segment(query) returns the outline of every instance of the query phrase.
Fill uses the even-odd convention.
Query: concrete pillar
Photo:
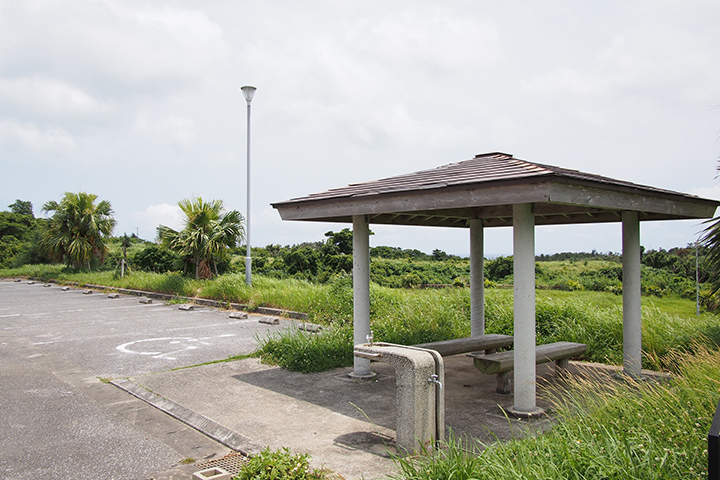
[[[369,273],[370,269],[369,258],[369,224],[367,216],[357,214],[353,219],[353,270],[354,346],[367,343],[367,337],[370,333],[369,302]],[[354,370],[352,376],[357,377],[365,377],[373,375],[370,369],[370,360],[364,358],[354,357]]]
[[[637,378],[641,376],[641,353],[642,345],[641,322],[641,262],[640,239],[640,227],[638,213],[633,211],[623,211],[622,216],[623,279],[623,357],[624,373]]]
[[[514,290],[514,413],[522,415],[536,414],[540,412],[536,405],[536,362],[535,355],[536,341],[535,318],[535,260],[534,217],[532,204],[515,204],[513,208]]]
[[[469,221],[470,231],[470,279],[471,301],[471,336],[485,335],[484,289],[484,240],[483,219],[472,219]]]

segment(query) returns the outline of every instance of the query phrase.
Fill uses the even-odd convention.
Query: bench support
[[[513,370],[509,370],[496,375],[497,381],[496,392],[500,394],[511,394],[512,390]],[[565,358],[556,361],[555,373],[558,378],[563,378],[567,373],[567,369],[569,365],[569,359]]]
[[[508,371],[496,374],[497,381],[496,392],[500,394],[508,394],[512,393],[513,370],[508,370]]]
[[[442,357],[435,351],[385,343],[358,344],[353,351],[356,357],[387,363],[394,368],[396,375],[396,417],[396,442],[399,451],[409,454],[419,453],[426,449],[432,449],[437,442],[444,440],[445,421],[444,396],[444,369]]]

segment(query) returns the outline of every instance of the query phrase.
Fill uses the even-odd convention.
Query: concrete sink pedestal
[[[444,378],[444,369],[442,357],[434,350],[384,343],[357,344],[353,350],[356,357],[387,363],[394,368],[396,375],[396,441],[398,450],[408,454],[418,453],[426,449],[432,450],[437,442],[444,440],[445,424],[444,392],[443,388]]]

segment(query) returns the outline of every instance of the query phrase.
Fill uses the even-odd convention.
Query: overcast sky
[[[324,232],[344,225],[282,222],[270,203],[346,185],[435,167],[497,150],[524,159],[710,198],[720,198],[716,169],[720,146],[720,4],[717,0],[577,1],[232,1],[0,0],[0,210],[18,199],[31,201],[38,217],[45,202],[60,199],[64,192],[88,191],[112,203],[118,222],[115,234],[139,232],[140,237],[153,240],[157,224],[181,227],[177,201],[195,195],[224,201],[227,208],[246,212],[245,135],[247,106],[238,87],[249,84],[258,88],[252,107],[252,244],[258,246],[320,240]],[[537,228],[536,252],[621,251],[620,224]],[[375,226],[371,244],[468,253],[468,231],[432,228]],[[642,223],[641,242],[647,248],[669,248],[692,243],[701,227],[697,221]],[[512,253],[510,229],[488,229],[485,248],[488,255]]]

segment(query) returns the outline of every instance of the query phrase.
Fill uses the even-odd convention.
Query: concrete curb
[[[200,298],[195,298],[163,293],[153,292],[91,284],[80,284],[77,282],[66,282],[70,285],[92,289],[117,292],[122,294],[138,296],[162,300],[171,300],[175,299],[200,305],[218,308],[226,308],[243,311],[250,311],[248,305],[230,302],[224,302],[215,300]],[[304,321],[308,319],[307,313],[264,307],[257,307],[253,312],[265,315],[272,315],[285,317]],[[27,277],[32,280],[43,281],[40,279],[31,277]],[[47,283],[58,283],[51,279]]]
[[[234,432],[206,417],[190,410],[164,397],[158,395],[127,379],[117,379],[109,382],[115,386],[197,430],[201,433],[236,451],[248,456],[259,454],[264,448],[243,435]]]

